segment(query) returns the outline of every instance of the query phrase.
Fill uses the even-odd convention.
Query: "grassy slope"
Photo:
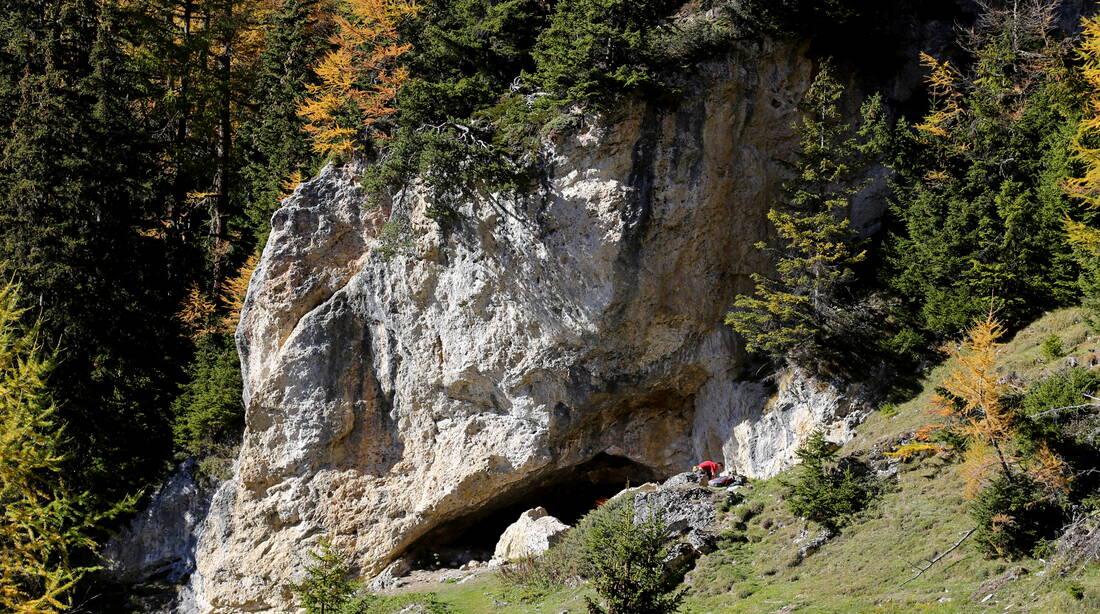
[[[793,541],[805,527],[783,507],[781,478],[753,483],[746,501],[722,516],[723,529],[748,541],[723,540],[724,547],[702,559],[686,581],[691,592],[681,612],[689,614],[715,613],[824,612],[915,612],[944,613],[967,612],[1100,612],[1100,569],[1093,566],[1074,578],[1049,578],[1040,560],[1005,561],[983,559],[969,539],[912,582],[905,582],[915,574],[912,564],[944,552],[971,526],[956,464],[938,457],[902,464],[896,489],[801,564],[790,566],[800,545]],[[1071,355],[1084,365],[1096,354],[1100,339],[1088,335],[1079,310],[1067,309],[1048,314],[1019,333],[1002,351],[1002,370],[1024,384],[1063,367],[1066,359],[1044,360],[1039,345],[1051,332],[1058,334]],[[455,612],[584,613],[583,589],[567,589],[533,599],[491,577],[460,585],[441,585],[437,596]],[[924,406],[948,367],[942,364],[929,373],[917,395],[890,411],[873,414],[841,454],[865,450],[884,438],[927,424]],[[980,586],[1018,564],[1031,573],[1001,589],[983,604],[969,598]],[[1083,597],[1073,598],[1071,586]]]

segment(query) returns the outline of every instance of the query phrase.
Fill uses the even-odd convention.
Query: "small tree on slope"
[[[359,583],[351,578],[352,570],[343,554],[335,549],[330,540],[321,539],[319,550],[309,552],[315,563],[306,567],[306,579],[299,584],[291,585],[291,590],[299,597],[301,604],[306,610],[307,614],[334,614],[353,597],[359,587]]]
[[[656,513],[637,525],[634,521],[634,505],[630,503],[608,515],[599,517],[586,535],[584,543],[586,564],[593,570],[592,585],[603,602],[603,606],[588,598],[587,603],[590,614],[667,614],[676,611],[684,596],[684,590],[676,591],[677,579],[665,573],[665,524]]]

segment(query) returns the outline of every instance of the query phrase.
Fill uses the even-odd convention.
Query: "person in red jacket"
[[[721,471],[723,467],[722,463],[716,463],[712,461],[705,461],[692,468],[706,472],[710,479],[716,478]]]

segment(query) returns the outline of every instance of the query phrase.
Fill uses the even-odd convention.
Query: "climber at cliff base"
[[[711,479],[716,478],[722,470],[723,466],[723,463],[717,463],[707,460],[693,467],[693,471],[698,470],[705,472],[709,477]]]

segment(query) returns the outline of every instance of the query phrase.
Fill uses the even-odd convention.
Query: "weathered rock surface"
[[[550,515],[545,508],[537,507],[523,513],[518,520],[507,528],[497,543],[493,553],[493,557],[513,560],[541,554],[560,539],[569,526]]]
[[[712,551],[714,547],[714,536],[710,530],[717,517],[714,493],[706,487],[666,486],[652,491],[635,493],[634,500],[635,524],[640,523],[656,515],[663,519],[668,536],[691,546],[696,556]]]
[[[624,109],[609,127],[593,124],[550,145],[551,165],[539,195],[466,204],[446,230],[426,214],[429,204],[412,189],[380,208],[371,208],[356,186],[360,168],[328,168],[282,203],[250,287],[238,333],[245,383],[246,429],[237,475],[218,491],[198,542],[196,567],[182,611],[231,613],[285,609],[291,598],[286,582],[300,579],[308,549],[328,535],[368,573],[376,573],[404,551],[446,540],[449,527],[471,526],[485,514],[514,505],[538,506],[578,478],[577,467],[615,460],[631,464],[608,475],[638,483],[676,474],[705,457],[756,478],[782,469],[812,426],[825,423],[839,440],[860,415],[840,391],[793,372],[771,386],[745,379],[739,347],[722,320],[736,293],[752,288],[748,275],[766,266],[753,244],[766,236],[766,212],[786,176],[781,162],[796,147],[790,128],[814,67],[798,47],[761,47],[738,58],[706,65],[678,108],[662,110],[641,103]],[[407,233],[382,251],[379,227],[388,218]],[[605,475],[590,466],[584,476]]]
[[[704,476],[701,472],[691,471],[679,473],[667,479],[662,485],[667,487],[676,486],[698,486],[704,483]]]
[[[194,569],[196,538],[196,530],[205,517],[209,503],[209,492],[204,492],[194,478],[194,461],[186,461],[168,481],[154,492],[147,507],[125,529],[108,541],[102,553],[107,563],[107,572],[116,580],[122,582],[146,581],[153,578],[175,584],[188,576]]]

